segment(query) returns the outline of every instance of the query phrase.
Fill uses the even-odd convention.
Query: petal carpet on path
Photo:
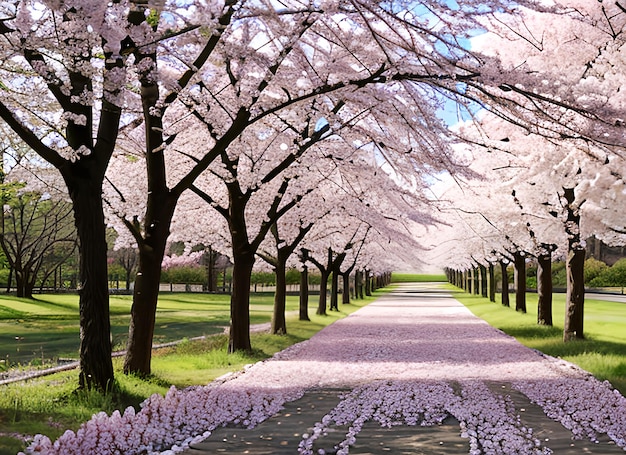
[[[76,435],[67,433],[54,443],[56,449],[48,451],[49,441],[39,440],[41,451],[32,446],[29,453],[80,453],[77,440],[88,438],[92,453],[182,453],[196,455],[213,453],[294,454],[536,454],[623,453],[626,446],[626,399],[606,384],[568,363],[531,350],[476,317],[450,295],[433,284],[407,284],[319,332],[315,336],[239,373],[204,387],[170,391],[166,397],[153,397],[135,414],[93,417]],[[116,447],[119,452],[105,450],[101,441],[109,441],[107,447]],[[121,426],[125,436],[116,433]]]

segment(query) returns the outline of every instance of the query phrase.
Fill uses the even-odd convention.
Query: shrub
[[[202,266],[179,266],[177,267],[172,267],[167,270],[162,270],[161,282],[166,283],[203,284],[207,282],[207,272]]]
[[[553,286],[556,287],[562,288],[566,287],[567,283],[566,266],[565,262],[561,261],[557,261],[552,264],[552,272]]]
[[[619,260],[612,266],[605,269],[589,283],[592,287],[615,286],[626,286],[626,258],[624,258]]]
[[[584,267],[585,283],[589,283],[609,268],[608,265],[601,261],[594,258],[590,258],[585,261]]]

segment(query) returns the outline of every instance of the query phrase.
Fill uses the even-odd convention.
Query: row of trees
[[[534,267],[525,257],[522,261],[514,262],[512,266],[507,266],[505,262],[500,262],[500,267],[496,267],[491,263],[484,265],[477,263],[475,267],[468,269],[446,269],[445,272],[449,282],[469,292],[489,298],[492,302],[496,302],[496,293],[500,292],[502,306],[511,307],[510,296],[511,284],[513,284],[514,296],[514,309],[523,313],[527,312],[526,297],[527,289],[536,289],[538,296],[537,321],[539,325],[553,325],[552,297],[554,287],[561,284],[567,284],[566,278],[560,283],[558,275],[567,268],[562,262],[557,262],[555,267],[545,265],[534,260]],[[621,293],[626,285],[626,258],[618,261],[611,267],[604,263],[593,258],[585,260],[584,269],[584,283],[591,287],[621,287]]]
[[[457,246],[453,256],[442,248],[437,252],[447,258],[455,282],[462,282],[457,273],[477,268],[490,270],[511,264],[515,267],[516,309],[524,311],[525,265],[529,257],[538,263],[537,286],[540,304],[539,323],[551,324],[551,266],[553,258],[564,258],[567,271],[567,301],[563,336],[565,341],[584,338],[584,283],[585,239],[594,236],[610,244],[623,245],[626,232],[623,211],[626,201],[626,184],[623,173],[624,163],[623,95],[620,90],[623,73],[615,60],[623,42],[626,15],[621,4],[560,2],[565,8],[540,13],[526,9],[516,18],[494,17],[488,33],[475,40],[474,46],[503,63],[509,70],[498,75],[498,87],[521,116],[513,118],[484,111],[473,121],[458,126],[457,133],[467,141],[456,150],[465,157],[476,177],[456,179],[459,184],[439,193],[440,201],[450,215],[451,228],[442,234]],[[526,114],[536,120],[532,124],[524,120]],[[581,108],[573,112],[566,107],[576,105]]]

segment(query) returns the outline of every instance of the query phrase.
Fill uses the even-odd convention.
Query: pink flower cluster
[[[533,402],[541,406],[547,416],[559,422],[572,432],[574,438],[578,439],[587,438],[595,442],[600,434],[607,434],[618,446],[626,449],[626,399],[606,381],[602,382],[591,376],[581,378],[566,378],[547,381],[533,381],[515,382],[514,387],[525,395]]]
[[[280,410],[285,402],[301,397],[301,392],[285,389],[244,389],[240,387],[231,387],[227,383],[196,387],[181,391],[172,387],[165,396],[154,394],[143,403],[138,413],[131,406],[121,415],[117,410],[109,416],[103,412],[95,415],[76,432],[68,430],[53,443],[47,436],[38,435],[22,455],[28,454],[65,455],[112,455],[155,454],[159,453],[170,454],[181,451],[191,443],[207,438],[214,429],[230,423],[252,428]]]
[[[470,439],[470,455],[510,453],[536,455],[553,453],[549,448],[541,446],[541,442],[533,436],[532,430],[522,425],[510,398],[494,394],[482,381],[471,381],[460,383],[460,394],[456,393],[452,385],[442,382],[428,382],[383,381],[359,387],[342,397],[342,401],[316,424],[310,433],[304,435],[299,447],[299,454],[310,455],[325,453],[335,453],[339,455],[347,455],[366,421],[375,421],[385,428],[400,425],[413,425],[430,426],[442,423],[445,418],[452,416],[460,421],[461,436]],[[330,449],[322,447],[324,437],[329,435],[331,426],[348,427],[345,438]]]

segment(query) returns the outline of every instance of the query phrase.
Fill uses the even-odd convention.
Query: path
[[[515,453],[598,454],[625,453],[605,435],[599,435],[598,441],[573,440],[571,431],[547,417],[539,406],[531,403],[528,395],[547,402],[575,432],[592,432],[585,422],[596,419],[612,431],[616,439],[626,437],[623,412],[626,408],[623,398],[568,363],[547,357],[527,348],[474,316],[448,293],[431,284],[406,285],[328,327],[306,342],[296,345],[223,384],[230,388],[246,388],[256,394],[301,390],[300,398],[286,404],[284,409],[252,430],[233,425],[215,430],[205,441],[193,444],[184,453],[190,455],[224,453],[259,454],[297,454],[303,439],[308,440],[309,453],[336,453],[334,446],[348,446],[351,454],[468,454],[471,443],[487,452],[490,444],[500,446],[493,453]],[[420,420],[439,413],[441,422],[431,426],[419,426]],[[462,438],[459,421],[463,421],[465,433]],[[418,412],[425,403],[433,408]],[[384,429],[377,420],[392,424]],[[378,409],[367,415],[370,404]],[[574,409],[561,412],[570,403]],[[366,422],[360,429],[360,417]],[[580,418],[582,424],[570,423]],[[526,428],[533,428],[530,436]]]

